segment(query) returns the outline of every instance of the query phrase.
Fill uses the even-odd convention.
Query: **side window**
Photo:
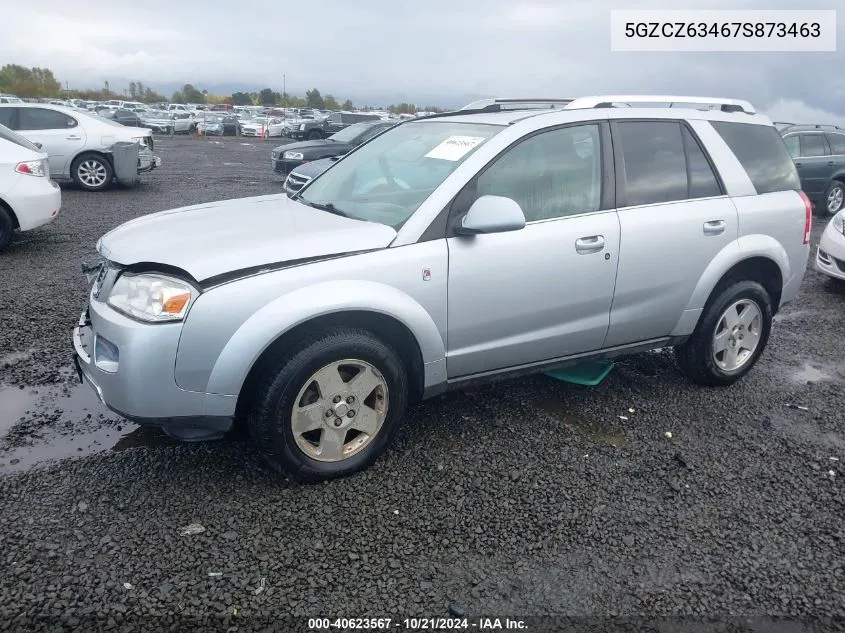
[[[834,133],[826,134],[831,150],[831,154],[836,155],[845,155],[845,134]]]
[[[819,133],[815,133],[813,134],[800,134],[801,144],[801,156],[806,157],[823,156],[828,154],[824,135]]]
[[[689,182],[688,198],[693,199],[718,196],[723,193],[718,180],[699,143],[686,126],[682,126],[682,132],[686,154]]]
[[[76,120],[69,116],[57,111],[40,108],[20,108],[18,126],[20,130],[41,130],[64,129],[76,127],[77,123]]]
[[[524,140],[508,151],[479,176],[475,184],[474,198],[486,195],[495,195],[513,198],[521,207],[528,222],[543,220],[599,210],[601,201],[601,151],[599,125],[590,124],[543,132]]]
[[[801,186],[796,168],[780,134],[773,126],[750,123],[711,121],[711,125],[723,139],[745,170],[758,194],[780,191],[800,190]]]
[[[629,121],[618,124],[625,175],[625,186],[627,194],[627,206],[646,205],[687,199],[688,191],[687,166],[680,123],[667,121],[641,122]]]
[[[799,138],[797,134],[792,134],[784,137],[784,141],[791,157],[796,158],[800,156],[800,145]]]
[[[0,124],[11,129],[15,129],[16,126],[13,125],[13,121],[15,112],[16,112],[17,108],[13,107],[2,107],[0,110]]]

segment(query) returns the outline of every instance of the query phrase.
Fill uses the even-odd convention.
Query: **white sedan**
[[[6,247],[10,241],[15,230],[27,231],[52,222],[58,214],[61,206],[61,192],[57,184],[50,179],[49,157],[31,142],[0,124],[0,250]]]
[[[283,136],[285,127],[283,118],[272,117],[268,119],[264,118],[258,118],[247,121],[242,124],[241,131],[242,136],[252,136],[259,137],[263,134],[265,129],[267,130],[266,135],[269,137],[279,137]]]
[[[834,216],[827,226],[820,239],[816,261],[816,267],[819,271],[837,279],[845,280],[845,208]]]

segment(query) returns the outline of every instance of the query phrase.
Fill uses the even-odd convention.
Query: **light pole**
[[[287,75],[283,74],[283,102],[284,100],[283,108],[283,120],[286,121],[287,102],[286,87],[286,76]]]

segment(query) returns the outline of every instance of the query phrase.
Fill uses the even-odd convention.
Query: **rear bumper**
[[[845,280],[845,235],[837,231],[834,227],[832,222],[830,222],[823,233],[821,237],[816,255],[816,269],[821,272],[831,277],[843,280]]]
[[[20,176],[18,181],[7,193],[6,198],[18,220],[20,231],[27,231],[52,222],[59,213],[61,206],[61,190],[56,182],[42,177]]]
[[[90,385],[104,405],[117,414],[139,424],[162,427],[170,436],[186,440],[212,439],[231,429],[235,413],[236,397],[182,390],[176,385],[174,375],[175,357],[182,324],[144,324],[125,317],[101,302],[93,300],[73,331],[73,361],[81,381]],[[110,345],[117,350],[117,361],[110,364],[103,363],[102,349]]]

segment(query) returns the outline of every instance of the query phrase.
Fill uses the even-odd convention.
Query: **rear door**
[[[799,136],[800,146],[800,154],[795,162],[804,190],[810,198],[815,200],[822,196],[828,185],[832,176],[834,163],[824,132],[800,132]]]
[[[611,124],[615,159],[618,214],[621,230],[618,271],[606,347],[616,346],[669,336],[681,318],[697,283],[706,267],[721,250],[738,237],[738,221],[736,209],[725,191],[693,130],[683,121],[661,120],[619,120]]]
[[[37,107],[24,107],[18,109],[17,129],[21,134],[32,142],[40,144],[44,152],[49,155],[50,171],[52,176],[68,176],[70,169],[69,161],[85,146],[86,138],[84,131],[76,118],[55,110]]]

